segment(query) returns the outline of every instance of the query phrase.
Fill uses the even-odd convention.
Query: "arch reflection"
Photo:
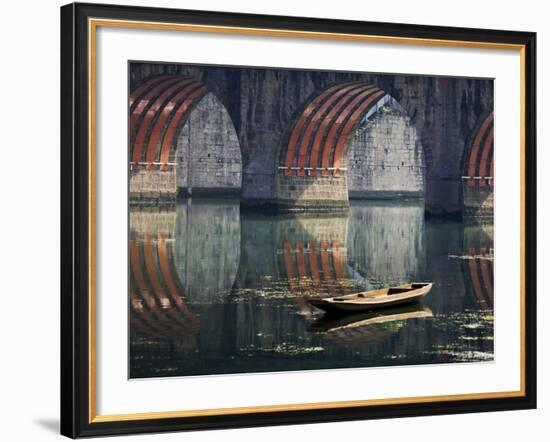
[[[130,322],[130,331],[133,339],[144,338],[182,338],[180,344],[187,348],[197,346],[194,337],[199,332],[200,320],[185,303],[185,293],[177,272],[174,259],[174,231],[176,216],[174,208],[141,208],[133,207],[130,212],[130,231],[129,250],[130,270],[129,274]]]
[[[475,296],[476,301],[480,308],[493,309],[494,301],[494,277],[493,224],[473,225],[470,224],[464,228],[464,262],[463,264],[466,283]]]

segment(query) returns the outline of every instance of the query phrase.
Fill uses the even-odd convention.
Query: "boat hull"
[[[352,295],[336,298],[317,299],[316,297],[307,301],[312,305],[327,312],[336,313],[344,313],[359,312],[404,305],[419,302],[430,290],[433,284],[427,283],[418,288],[414,288],[415,284],[408,286],[401,286],[394,289],[403,290],[409,286],[411,289],[403,293],[372,296],[369,300],[368,291],[363,299],[356,296]],[[379,291],[372,291],[374,293]]]

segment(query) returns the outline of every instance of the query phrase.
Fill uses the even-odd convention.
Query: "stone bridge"
[[[402,75],[305,71],[286,69],[240,68],[165,64],[131,63],[130,68],[130,194],[133,199],[160,198],[180,192],[191,194],[218,193],[240,195],[242,205],[263,205],[291,210],[296,209],[346,207],[350,198],[424,197],[426,211],[435,215],[492,213],[493,80]]]

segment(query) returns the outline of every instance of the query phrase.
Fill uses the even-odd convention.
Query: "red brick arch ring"
[[[464,170],[463,179],[468,187],[486,188],[494,186],[494,177],[493,179],[494,165],[493,157],[494,151],[494,113],[490,112],[482,121],[478,126],[474,134],[470,145],[466,152],[464,164]]]
[[[129,99],[130,161],[133,171],[144,166],[149,170],[158,165],[161,170],[166,170],[169,163],[174,161],[178,135],[188,118],[193,108],[208,92],[206,86],[201,82],[179,75],[162,75],[147,80],[132,90]]]
[[[349,145],[348,141],[363,117],[379,104],[384,102],[383,98],[387,95],[384,91],[368,83],[357,81],[336,84],[328,87],[313,96],[298,115],[285,141],[281,147],[279,155],[279,170],[283,172],[283,176],[330,176],[339,176]]]

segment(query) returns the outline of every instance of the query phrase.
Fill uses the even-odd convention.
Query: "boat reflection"
[[[372,311],[352,314],[340,315],[328,313],[311,324],[308,329],[309,332],[318,333],[328,333],[346,329],[354,329],[379,324],[396,321],[403,321],[411,319],[426,318],[433,316],[432,310],[428,307],[419,303],[405,306],[374,310]]]

